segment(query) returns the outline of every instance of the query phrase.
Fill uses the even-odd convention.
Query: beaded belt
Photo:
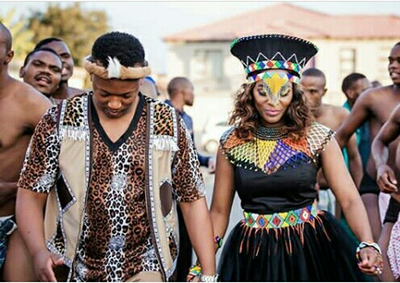
[[[244,216],[243,223],[247,226],[253,228],[261,228],[265,229],[276,228],[282,228],[291,226],[295,226],[313,220],[317,215],[317,206],[315,201],[314,203],[306,207],[284,212],[269,214],[259,214],[243,211]]]

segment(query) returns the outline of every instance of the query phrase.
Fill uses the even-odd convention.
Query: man
[[[8,72],[8,67],[13,57],[14,53],[12,49],[12,37],[10,32],[4,25],[0,23],[0,161],[0,265],[0,269],[3,265],[6,254],[8,237],[16,227],[14,218],[15,210],[15,200],[17,188],[17,183],[28,144],[35,127],[46,110],[51,107],[51,103],[41,94],[32,87],[11,77]],[[10,268],[5,268],[5,273],[10,272]]]
[[[325,73],[315,68],[311,68],[304,71],[300,82],[302,86],[312,113],[316,121],[330,128],[335,131],[341,124],[349,114],[347,110],[337,106],[322,103],[322,97],[327,93]],[[357,187],[359,186],[362,176],[362,169],[360,156],[357,148],[356,139],[354,136],[346,146],[349,156],[349,160],[348,164],[352,178]],[[328,210],[339,218],[339,211],[335,211],[335,199],[327,184],[322,172],[319,172],[318,176],[318,180],[320,199],[320,208]],[[324,202],[328,202],[325,207]]]
[[[112,32],[100,36],[93,45],[91,56],[85,59],[84,66],[91,76],[93,91],[63,101],[60,107],[53,107],[41,120],[33,137],[18,184],[17,217],[21,233],[31,255],[38,280],[45,281],[66,280],[87,281],[166,281],[173,275],[179,246],[175,200],[179,201],[193,245],[202,264],[204,280],[216,280],[212,225],[204,196],[204,184],[190,136],[181,120],[174,110],[163,103],[139,94],[139,80],[150,73],[150,68],[143,66],[145,52],[138,39],[126,33]],[[45,216],[43,210],[46,203]]]
[[[400,279],[400,268],[398,260],[400,249],[399,250],[400,232],[400,223],[398,219],[400,208],[400,197],[398,193],[397,180],[394,168],[388,165],[388,150],[389,144],[395,140],[400,134],[400,105],[398,105],[392,113],[387,121],[380,130],[377,135],[372,144],[372,157],[375,163],[377,174],[377,183],[381,191],[387,193],[392,194],[386,214],[382,230],[379,241],[383,251],[383,257],[386,266],[391,267],[384,270],[384,271],[381,277],[382,281],[393,281]],[[396,157],[396,169],[400,169],[400,158]],[[399,155],[399,147],[397,147],[397,156]]]
[[[392,85],[368,89],[360,96],[354,105],[350,114],[338,130],[336,136],[339,145],[343,146],[347,141],[356,131],[356,130],[366,122],[369,122],[370,138],[371,143],[384,123],[388,120],[390,114],[400,101],[400,42],[397,42],[391,50],[389,57],[389,61],[388,70],[393,83]],[[366,203],[367,211],[373,232],[374,240],[377,241],[381,231],[381,223],[378,206],[379,188],[376,182],[376,169],[373,159],[370,157],[367,163],[366,172],[360,186],[360,194],[362,195],[364,203]],[[395,154],[399,139],[394,140],[389,147],[389,154],[388,165],[394,168]]]
[[[31,51],[26,57],[23,66],[20,68],[19,75],[25,83],[29,84],[32,86],[51,100],[53,95],[59,87],[61,81],[62,63],[61,59],[56,52],[51,49],[47,48],[42,48]]]
[[[193,85],[187,78],[183,77],[177,77],[172,79],[169,83],[167,87],[167,91],[170,99],[165,101],[169,105],[174,107],[178,112],[182,118],[191,135],[193,142],[194,140],[194,136],[193,121],[191,117],[184,111],[184,106],[193,106],[194,100],[194,89]],[[215,162],[214,158],[205,156],[198,154],[200,165],[208,168],[210,173],[215,173]]]
[[[54,100],[58,103],[62,100],[68,98],[72,97],[77,94],[83,93],[84,91],[80,89],[71,87],[68,85],[68,81],[69,81],[73,74],[74,62],[70,51],[66,43],[62,40],[58,38],[50,37],[51,38],[46,38],[37,43],[34,49],[38,49],[44,47],[52,49],[61,57],[63,64],[63,69],[60,86],[52,96]]]
[[[372,86],[368,79],[363,74],[357,73],[351,73],[343,79],[342,86],[342,91],[345,95],[347,99],[343,106],[347,110],[351,111],[354,105],[360,94]],[[369,124],[367,122],[360,126],[356,131],[358,149],[362,159],[363,171],[365,171],[370,152]]]

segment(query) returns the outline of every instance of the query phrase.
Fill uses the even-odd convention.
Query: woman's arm
[[[361,242],[373,242],[373,238],[366,210],[356,187],[347,169],[339,147],[335,139],[332,139],[321,155],[323,172],[330,187],[334,193],[336,198],[339,202],[348,223],[351,229],[359,240]],[[381,257],[370,247],[362,249],[360,253],[361,261],[359,264],[360,269],[364,272],[370,274],[376,274],[381,263]]]
[[[211,213],[211,216],[214,229],[214,236],[218,236],[221,238],[223,238],[226,232],[229,221],[230,214],[233,201],[234,197],[234,176],[233,167],[231,163],[227,160],[221,149],[219,149],[217,155],[217,160],[216,171],[213,195],[210,213]]]

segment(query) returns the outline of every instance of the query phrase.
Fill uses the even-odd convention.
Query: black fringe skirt
[[[250,227],[244,219],[235,226],[224,245],[218,268],[222,282],[253,281],[266,282],[277,281],[372,281],[372,277],[365,275],[359,270],[355,254],[357,244],[347,234],[340,224],[329,212],[319,210],[315,218],[307,222],[283,228],[259,228]]]

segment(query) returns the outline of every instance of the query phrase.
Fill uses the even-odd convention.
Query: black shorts
[[[370,193],[374,194],[379,195],[380,191],[379,187],[374,179],[373,179],[366,173],[364,173],[364,175],[360,185],[359,191],[360,195]]]
[[[393,197],[391,197],[389,203],[386,213],[385,218],[383,223],[390,222],[390,223],[394,223],[397,221],[400,210],[400,203],[396,201]]]

